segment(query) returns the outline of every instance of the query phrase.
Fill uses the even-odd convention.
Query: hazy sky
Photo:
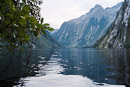
[[[44,22],[49,23],[51,26],[52,27],[55,29],[59,29],[62,23],[66,21],[68,21],[72,19],[77,18],[80,16],[85,14],[86,13],[97,4],[101,5],[102,6],[104,7],[102,8],[111,7],[122,1],[125,1],[123,0],[43,0],[43,4],[41,6],[41,14],[44,19]]]

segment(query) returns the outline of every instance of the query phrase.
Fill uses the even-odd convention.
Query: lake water
[[[128,49],[104,49],[84,48],[72,48],[70,49],[62,49],[46,50],[33,50],[32,55],[28,64],[26,58],[25,58],[29,52],[29,51],[24,53],[20,55],[21,59],[13,58],[13,62],[10,63],[10,58],[6,57],[7,56],[2,56],[2,52],[1,54],[0,61],[0,87],[4,86],[11,87],[9,86],[20,87],[130,87],[130,50]],[[6,64],[4,63],[7,62]]]

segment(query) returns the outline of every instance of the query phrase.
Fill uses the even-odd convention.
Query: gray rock
[[[121,6],[121,3],[120,3],[115,6],[111,8],[108,8],[104,9],[99,5],[97,5],[88,12],[90,13],[85,13],[87,14],[81,16],[81,17],[71,20],[67,22],[64,22],[59,30],[55,33],[53,35],[58,42],[62,44],[66,47],[89,47],[93,46],[96,41],[105,34],[108,29],[108,28],[112,22],[113,22],[115,18],[117,13],[119,10]]]

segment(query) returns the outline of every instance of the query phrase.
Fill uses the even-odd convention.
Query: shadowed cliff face
[[[97,47],[102,48],[125,48],[123,47],[128,48],[130,47],[130,2],[129,0],[125,0],[123,3],[123,4],[120,10],[117,15],[116,19],[115,20],[112,24],[107,32],[107,34],[99,40],[96,44]]]
[[[53,35],[58,41],[59,42],[67,47],[83,47],[92,46],[99,38],[105,34],[109,26],[114,20],[116,16],[117,12],[120,8],[122,4],[120,3],[115,6],[111,8],[108,8],[104,9],[99,5],[97,5],[89,11],[90,12],[78,18],[71,20],[67,22],[64,22],[59,30]]]

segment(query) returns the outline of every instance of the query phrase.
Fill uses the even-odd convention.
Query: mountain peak
[[[94,8],[102,8],[102,6],[98,4],[96,4]]]
[[[95,7],[90,10],[90,13],[94,12],[94,13],[98,11],[103,11],[103,7],[101,5],[97,4],[96,3]]]
[[[130,0],[125,0],[122,5],[122,6],[118,12],[116,18],[112,24],[108,29],[109,29],[105,35],[103,35],[105,36],[101,38],[96,44],[98,44],[97,47],[102,48],[130,48],[130,42],[129,44],[130,36],[129,38],[130,32],[128,32],[129,28],[129,26],[130,22],[129,24],[130,13],[129,15],[130,11]]]
[[[101,5],[94,5],[96,6],[92,8],[89,12],[84,15],[81,16],[81,17],[71,20],[67,22],[64,22],[61,27],[60,30],[53,35],[58,42],[62,44],[66,47],[91,47],[101,36],[105,35],[106,32],[109,26],[114,20],[116,17],[117,10],[115,10],[115,11],[111,13],[111,11],[105,11],[105,9],[103,9]]]

